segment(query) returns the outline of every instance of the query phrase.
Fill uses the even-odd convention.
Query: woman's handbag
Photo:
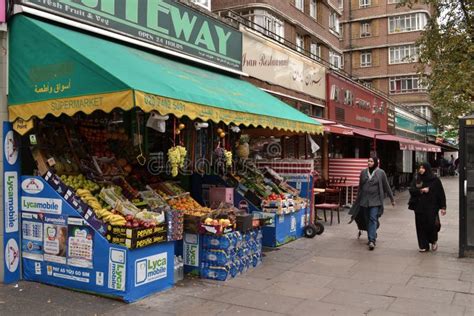
[[[418,204],[419,198],[414,196],[411,196],[408,203],[408,209],[411,210],[415,210]]]

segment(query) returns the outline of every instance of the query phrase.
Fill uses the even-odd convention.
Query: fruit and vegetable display
[[[231,175],[226,178],[228,185],[236,187],[238,193],[244,196],[251,203],[265,212],[280,214],[286,214],[294,212],[306,207],[306,201],[298,197],[299,191],[288,185],[284,179],[269,167],[262,170],[259,169],[251,163],[247,163],[243,172]]]
[[[83,174],[78,174],[80,175],[71,175],[67,176],[65,175],[61,175],[60,178],[64,183],[75,190],[82,189],[88,190],[92,192],[97,192],[102,188],[95,182],[87,179]]]
[[[202,206],[191,197],[187,194],[170,199],[168,202],[171,207],[175,209],[183,211],[185,215],[200,216],[205,216],[213,211],[210,208]]]
[[[149,187],[156,191],[156,192],[166,200],[167,200],[173,197],[185,194],[185,190],[175,183],[171,181],[161,181],[157,183],[150,184]]]
[[[140,134],[134,134],[125,129],[121,116],[112,115],[108,117],[97,115],[95,119],[85,116],[75,119],[74,124],[45,125],[45,138],[65,136],[57,152],[50,148],[48,152],[55,153],[57,168],[61,172],[60,182],[64,183],[64,188],[57,186],[61,192],[71,189],[75,197],[70,200],[75,203],[79,202],[84,218],[102,224],[106,227],[104,234],[110,242],[124,245],[130,248],[137,248],[152,243],[165,240],[179,240],[183,238],[183,231],[198,233],[202,226],[213,228],[208,233],[222,234],[235,230],[236,226],[235,208],[228,206],[215,210],[201,205],[187,192],[175,182],[163,180],[157,177],[150,177],[148,173],[141,173],[145,169],[137,159],[139,143],[143,141]],[[182,142],[185,125],[180,123],[175,130],[175,136],[180,134],[178,143],[170,148],[165,146],[162,150],[167,150],[167,160],[171,167],[171,176],[176,177],[185,164],[188,153]],[[232,152],[220,147],[222,162],[227,167],[232,166]],[[272,191],[265,184],[250,178],[249,187],[253,180],[258,190],[268,196]],[[219,142],[225,144],[226,132],[222,129],[217,129]]]
[[[115,176],[124,175],[124,172],[120,166],[118,165],[116,160],[112,157],[101,157],[101,158],[94,156],[93,159],[95,165],[99,173],[104,177],[111,177]]]

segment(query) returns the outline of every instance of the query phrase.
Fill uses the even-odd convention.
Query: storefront
[[[238,230],[238,208],[224,203],[213,209],[197,203],[198,196],[190,196],[190,174],[217,174],[231,167],[235,142],[241,138],[243,130],[251,127],[295,134],[320,134],[324,128],[311,118],[246,82],[206,69],[167,58],[91,34],[21,14],[11,17],[9,24],[9,117],[12,124],[5,124],[6,154],[5,187],[11,188],[11,220],[5,241],[12,250],[8,282],[18,281],[21,261],[25,279],[111,296],[129,302],[170,287],[178,280],[175,274],[182,254],[185,265],[196,264],[202,276],[222,280],[235,276],[261,261],[261,233],[251,220]],[[217,37],[207,37],[211,20],[207,20],[194,43],[223,52],[228,48],[222,40],[212,47],[212,41],[239,35],[216,20],[212,25]],[[223,63],[239,73],[239,66],[213,54],[204,54],[208,59]],[[297,200],[296,192],[275,187],[281,194],[276,200]],[[197,15],[177,3],[165,1],[170,13],[182,10]],[[63,10],[80,11],[61,4]],[[112,8],[104,5],[101,9],[107,12]],[[263,197],[270,195],[265,187]],[[286,208],[289,213],[297,210]]]
[[[348,181],[354,183],[358,181],[360,170],[366,166],[366,159],[375,152],[380,159],[382,167],[387,173],[391,185],[396,188],[406,185],[414,169],[413,159],[414,151],[423,154],[439,151],[439,147],[396,135],[393,134],[399,130],[399,118],[396,114],[395,106],[391,100],[355,82],[345,78],[335,73],[327,73],[329,119],[336,121],[352,128],[353,136],[345,136],[335,135],[330,140],[330,148],[329,177],[334,178],[344,178]]]
[[[329,119],[351,129],[352,134],[343,135],[339,134],[333,134],[329,139],[329,178],[345,178],[346,181],[355,184],[358,180],[361,167],[366,164],[364,162],[376,148],[378,142],[373,140],[379,135],[386,134],[390,126],[389,114],[392,110],[392,105],[387,99],[371,90],[354,81],[344,77],[334,72],[327,73],[327,100]],[[381,147],[376,152],[382,152]]]

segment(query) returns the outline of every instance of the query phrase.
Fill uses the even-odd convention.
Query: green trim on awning
[[[78,107],[53,107],[54,100],[61,100],[62,104],[77,104],[77,98],[105,94],[135,90],[166,99],[182,101],[195,106],[203,105],[206,113],[218,113],[219,115],[207,115],[205,119],[218,120],[224,115],[219,110],[225,111],[226,118],[230,110],[243,115],[232,115],[232,123],[268,127],[301,132],[322,133],[322,126],[309,117],[285,103],[245,81],[184,64],[134,48],[20,15],[14,17],[10,27],[10,92],[9,103],[10,119],[22,118],[26,120],[33,116],[44,117],[38,110],[38,105],[46,103],[56,116],[62,113],[70,115],[82,110]],[[121,98],[128,109],[130,99]],[[67,103],[68,98],[75,98],[75,103]],[[169,108],[169,113],[174,113],[173,108]],[[134,104],[145,109],[142,104]],[[162,113],[166,106],[160,108]],[[117,108],[124,104],[116,104]],[[105,109],[111,109],[108,104]],[[287,124],[281,123],[288,120]]]

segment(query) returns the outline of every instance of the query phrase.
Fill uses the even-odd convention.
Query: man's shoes
[[[433,251],[437,251],[438,247],[437,241],[436,243],[433,243],[431,247],[432,247],[431,250]]]
[[[430,250],[428,249],[424,249],[420,248],[419,251],[420,252],[427,252]]]
[[[370,251],[374,250],[375,246],[375,243],[371,241],[370,241],[368,245],[369,250],[372,250]]]

